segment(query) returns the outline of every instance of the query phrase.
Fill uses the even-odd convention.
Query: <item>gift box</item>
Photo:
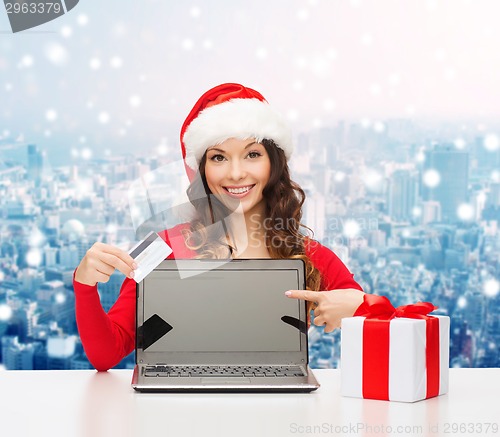
[[[352,317],[342,319],[341,330],[341,394],[344,396],[396,401],[413,402],[443,394],[448,391],[449,353],[449,331],[450,321],[448,316],[429,315],[436,307],[430,303],[424,302],[394,308],[386,296],[364,295],[364,301]]]

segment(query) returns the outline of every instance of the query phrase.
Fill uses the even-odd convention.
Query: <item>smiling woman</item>
[[[188,116],[181,130],[181,149],[190,184],[186,192],[197,213],[191,221],[159,233],[174,250],[169,258],[278,258],[302,258],[306,267],[306,285],[309,291],[289,290],[285,296],[311,301],[310,309],[314,311],[316,325],[324,325],[327,333],[339,327],[341,319],[352,315],[363,300],[363,292],[346,267],[334,253],[308,236],[309,230],[301,221],[305,192],[291,178],[287,162],[293,151],[292,135],[283,117],[272,108],[259,92],[241,85],[229,83],[220,85],[206,92],[197,102]],[[101,371],[114,365],[133,350],[135,331],[135,283],[132,279],[136,267],[130,255],[115,247],[97,242],[87,253],[76,270],[74,280],[77,322],[83,345],[90,361]],[[107,315],[102,309],[97,292],[97,282],[107,282],[116,268],[129,277],[124,281],[119,298]]]
[[[260,214],[264,213],[263,191],[270,178],[271,166],[268,154],[264,146],[253,140],[243,140],[232,138],[215,147],[208,148],[205,169],[205,176],[209,190],[224,203],[224,199],[228,197],[240,200],[243,213],[249,218],[253,213]]]

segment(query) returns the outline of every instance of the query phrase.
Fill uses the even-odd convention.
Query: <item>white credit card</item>
[[[138,267],[135,271],[134,277],[133,279],[138,283],[141,281],[165,259],[172,253],[172,250],[158,234],[152,231],[141,241],[134,246],[128,253],[135,261]]]

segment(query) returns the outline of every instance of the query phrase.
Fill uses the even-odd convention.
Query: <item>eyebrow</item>
[[[213,147],[206,150],[208,151],[206,152],[213,151],[211,150],[216,151],[224,153],[228,153],[226,151],[216,147]],[[256,141],[254,141],[245,146],[244,150],[245,150],[249,147],[255,144],[261,144]]]

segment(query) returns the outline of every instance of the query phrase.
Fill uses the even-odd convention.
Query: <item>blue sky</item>
[[[52,144],[64,142],[70,148],[89,141],[100,147],[119,142],[144,147],[165,141],[174,143],[182,121],[198,97],[208,88],[222,82],[237,81],[256,88],[298,128],[305,129],[322,124],[331,124],[342,118],[426,117],[448,119],[459,118],[492,119],[500,114],[500,85],[496,77],[500,68],[500,29],[496,21],[500,13],[500,3],[494,0],[406,1],[390,0],[244,1],[171,2],[156,0],[118,1],[81,0],[77,7],[61,18],[24,33],[10,35],[7,15],[0,13],[0,136],[32,138]]]

